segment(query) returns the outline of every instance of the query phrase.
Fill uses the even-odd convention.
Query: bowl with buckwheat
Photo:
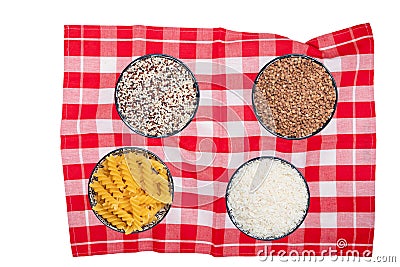
[[[336,109],[338,96],[337,87],[334,78],[324,64],[313,58],[305,55],[297,54],[288,54],[274,59],[269,62],[261,69],[254,82],[252,94],[253,109],[259,122],[265,129],[274,135],[285,139],[296,140],[307,138],[315,135],[324,129],[328,124],[334,115]]]

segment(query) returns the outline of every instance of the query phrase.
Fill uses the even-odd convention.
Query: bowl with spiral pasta
[[[129,234],[142,232],[152,228],[162,221],[170,209],[173,199],[173,180],[169,170],[163,161],[155,154],[145,149],[136,147],[123,147],[110,152],[100,159],[93,170],[88,182],[88,195],[91,207],[97,218],[105,225],[114,230],[125,234]]]

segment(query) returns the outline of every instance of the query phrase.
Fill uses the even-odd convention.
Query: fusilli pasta
[[[142,231],[143,227],[158,220],[156,214],[168,204],[172,203],[172,196],[169,185],[168,174],[166,167],[161,163],[155,159],[139,153],[131,152],[121,155],[108,155],[93,175],[94,178],[89,185],[96,195],[96,205],[93,206],[93,210],[106,221],[111,225],[118,229],[123,230],[125,234],[129,234],[133,232]]]

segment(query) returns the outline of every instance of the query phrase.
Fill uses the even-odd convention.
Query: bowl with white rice
[[[307,215],[310,202],[310,192],[306,180],[299,170],[291,163],[281,158],[270,156],[262,156],[250,160],[241,165],[232,176],[228,184],[226,192],[226,206],[229,217],[234,225],[243,233],[255,239],[269,241],[283,238],[294,232],[303,222]],[[260,181],[255,191],[254,189],[254,180]]]

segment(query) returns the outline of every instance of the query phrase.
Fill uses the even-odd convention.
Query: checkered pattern
[[[372,251],[374,227],[374,195],[376,136],[373,90],[373,37],[369,24],[362,24],[313,39],[304,44],[278,35],[235,32],[219,28],[211,29],[167,28],[139,26],[65,26],[63,106],[61,130],[61,147],[72,254],[76,256],[141,251],[206,253],[216,256],[256,255],[266,251],[314,250],[318,256],[330,248],[337,249],[336,242],[340,239],[346,240],[348,246],[340,250]],[[112,150],[124,146],[138,146],[149,149],[165,161],[172,173],[175,185],[174,205],[164,220],[154,228],[139,234],[124,235],[109,229],[100,222],[91,211],[87,195],[87,183],[92,170],[102,156]],[[332,73],[338,85],[339,95],[337,110],[332,120],[326,128],[314,137],[297,141],[284,140],[270,135],[258,123],[251,107],[251,90],[253,81],[261,67],[275,57],[290,53],[306,54],[323,62]],[[161,139],[149,139],[130,132],[120,119],[115,108],[113,94],[119,73],[135,58],[150,53],[160,53],[172,55],[187,64],[198,80],[201,98],[199,109],[194,120],[179,135]],[[254,157],[273,154],[290,161],[303,173],[309,185],[311,196],[309,214],[300,228],[286,238],[270,242],[257,241],[246,236],[236,229],[227,216],[224,195],[230,176],[242,163]]]

